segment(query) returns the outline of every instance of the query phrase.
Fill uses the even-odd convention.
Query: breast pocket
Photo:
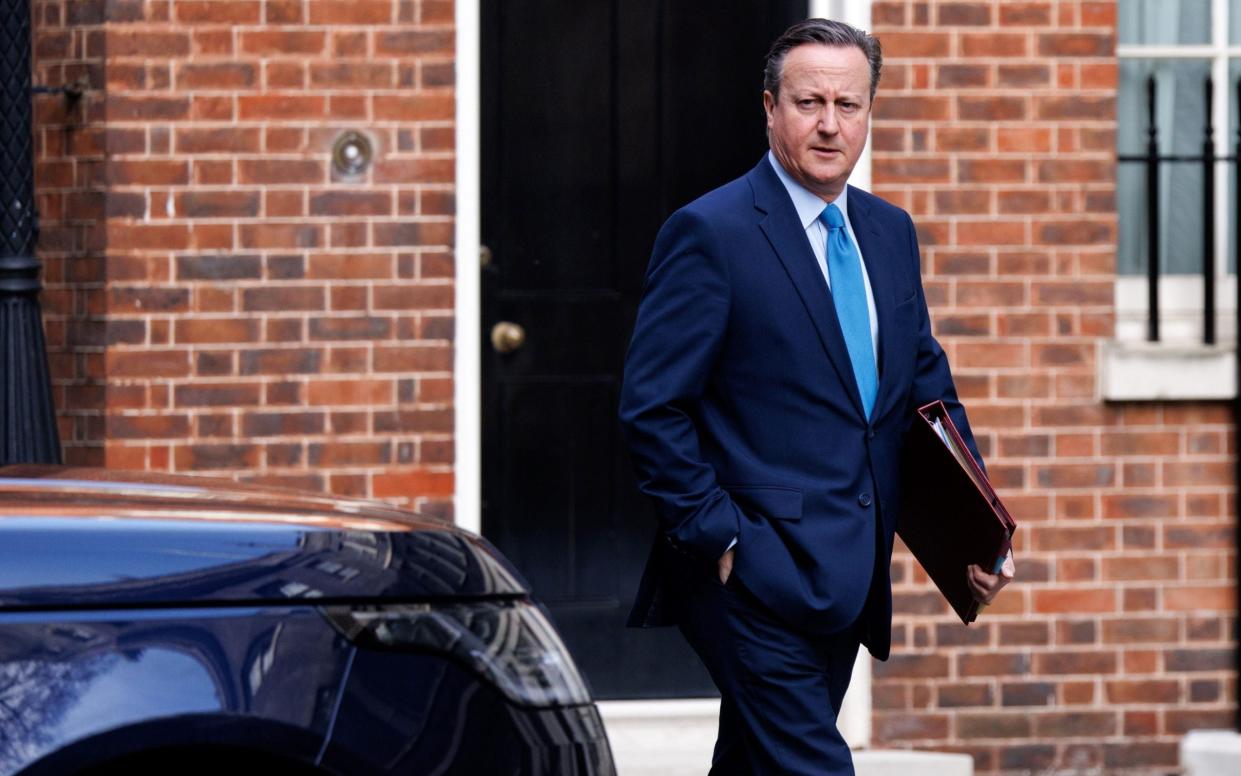
[[[784,520],[799,520],[803,515],[803,495],[800,489],[778,486],[723,486],[730,496],[743,510],[769,518]]]

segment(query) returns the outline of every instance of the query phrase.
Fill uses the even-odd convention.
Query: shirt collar
[[[784,169],[775,156],[773,152],[769,150],[767,157],[773,168],[788,192],[804,229],[808,229],[821,215],[827,204],[819,197],[794,180]],[[847,185],[842,191],[838,198],[833,201],[845,216],[847,223]]]

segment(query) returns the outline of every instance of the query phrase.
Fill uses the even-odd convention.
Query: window
[[[1237,152],[1237,97],[1241,72],[1241,0],[1119,0],[1119,56],[1117,205],[1119,213],[1116,301],[1116,340],[1105,365],[1104,386],[1106,398],[1223,398],[1232,394],[1234,382],[1232,344],[1235,340],[1235,229],[1237,209],[1233,155]],[[1155,375],[1111,372],[1117,357],[1133,366],[1135,357],[1156,360]],[[1157,312],[1152,326],[1150,269],[1153,256],[1157,258]],[[1212,326],[1206,325],[1208,289],[1213,303]],[[1150,165],[1152,129],[1157,163]],[[1157,339],[1158,347],[1139,345]],[[1172,384],[1185,381],[1185,391]],[[1152,170],[1158,179],[1150,186]],[[1226,349],[1211,343],[1230,343]]]

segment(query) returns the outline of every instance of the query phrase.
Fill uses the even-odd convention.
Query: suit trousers
[[[807,634],[776,617],[744,587],[744,582],[734,573],[726,584],[720,584],[715,564],[700,564],[687,578],[687,607],[679,628],[705,665],[722,696],[719,729],[710,776],[853,776],[851,753],[835,724],[849,682],[862,631],[858,623],[829,636]]]

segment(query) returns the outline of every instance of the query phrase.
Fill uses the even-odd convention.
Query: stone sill
[[[1180,742],[1180,760],[1185,776],[1236,776],[1241,758],[1241,733],[1231,731],[1197,730],[1189,732]]]
[[[1196,401],[1232,399],[1236,394],[1236,349],[1232,344],[1211,346],[1191,344],[1128,342],[1114,340],[1105,343],[1101,350],[1099,375],[1102,397],[1105,401]]]

